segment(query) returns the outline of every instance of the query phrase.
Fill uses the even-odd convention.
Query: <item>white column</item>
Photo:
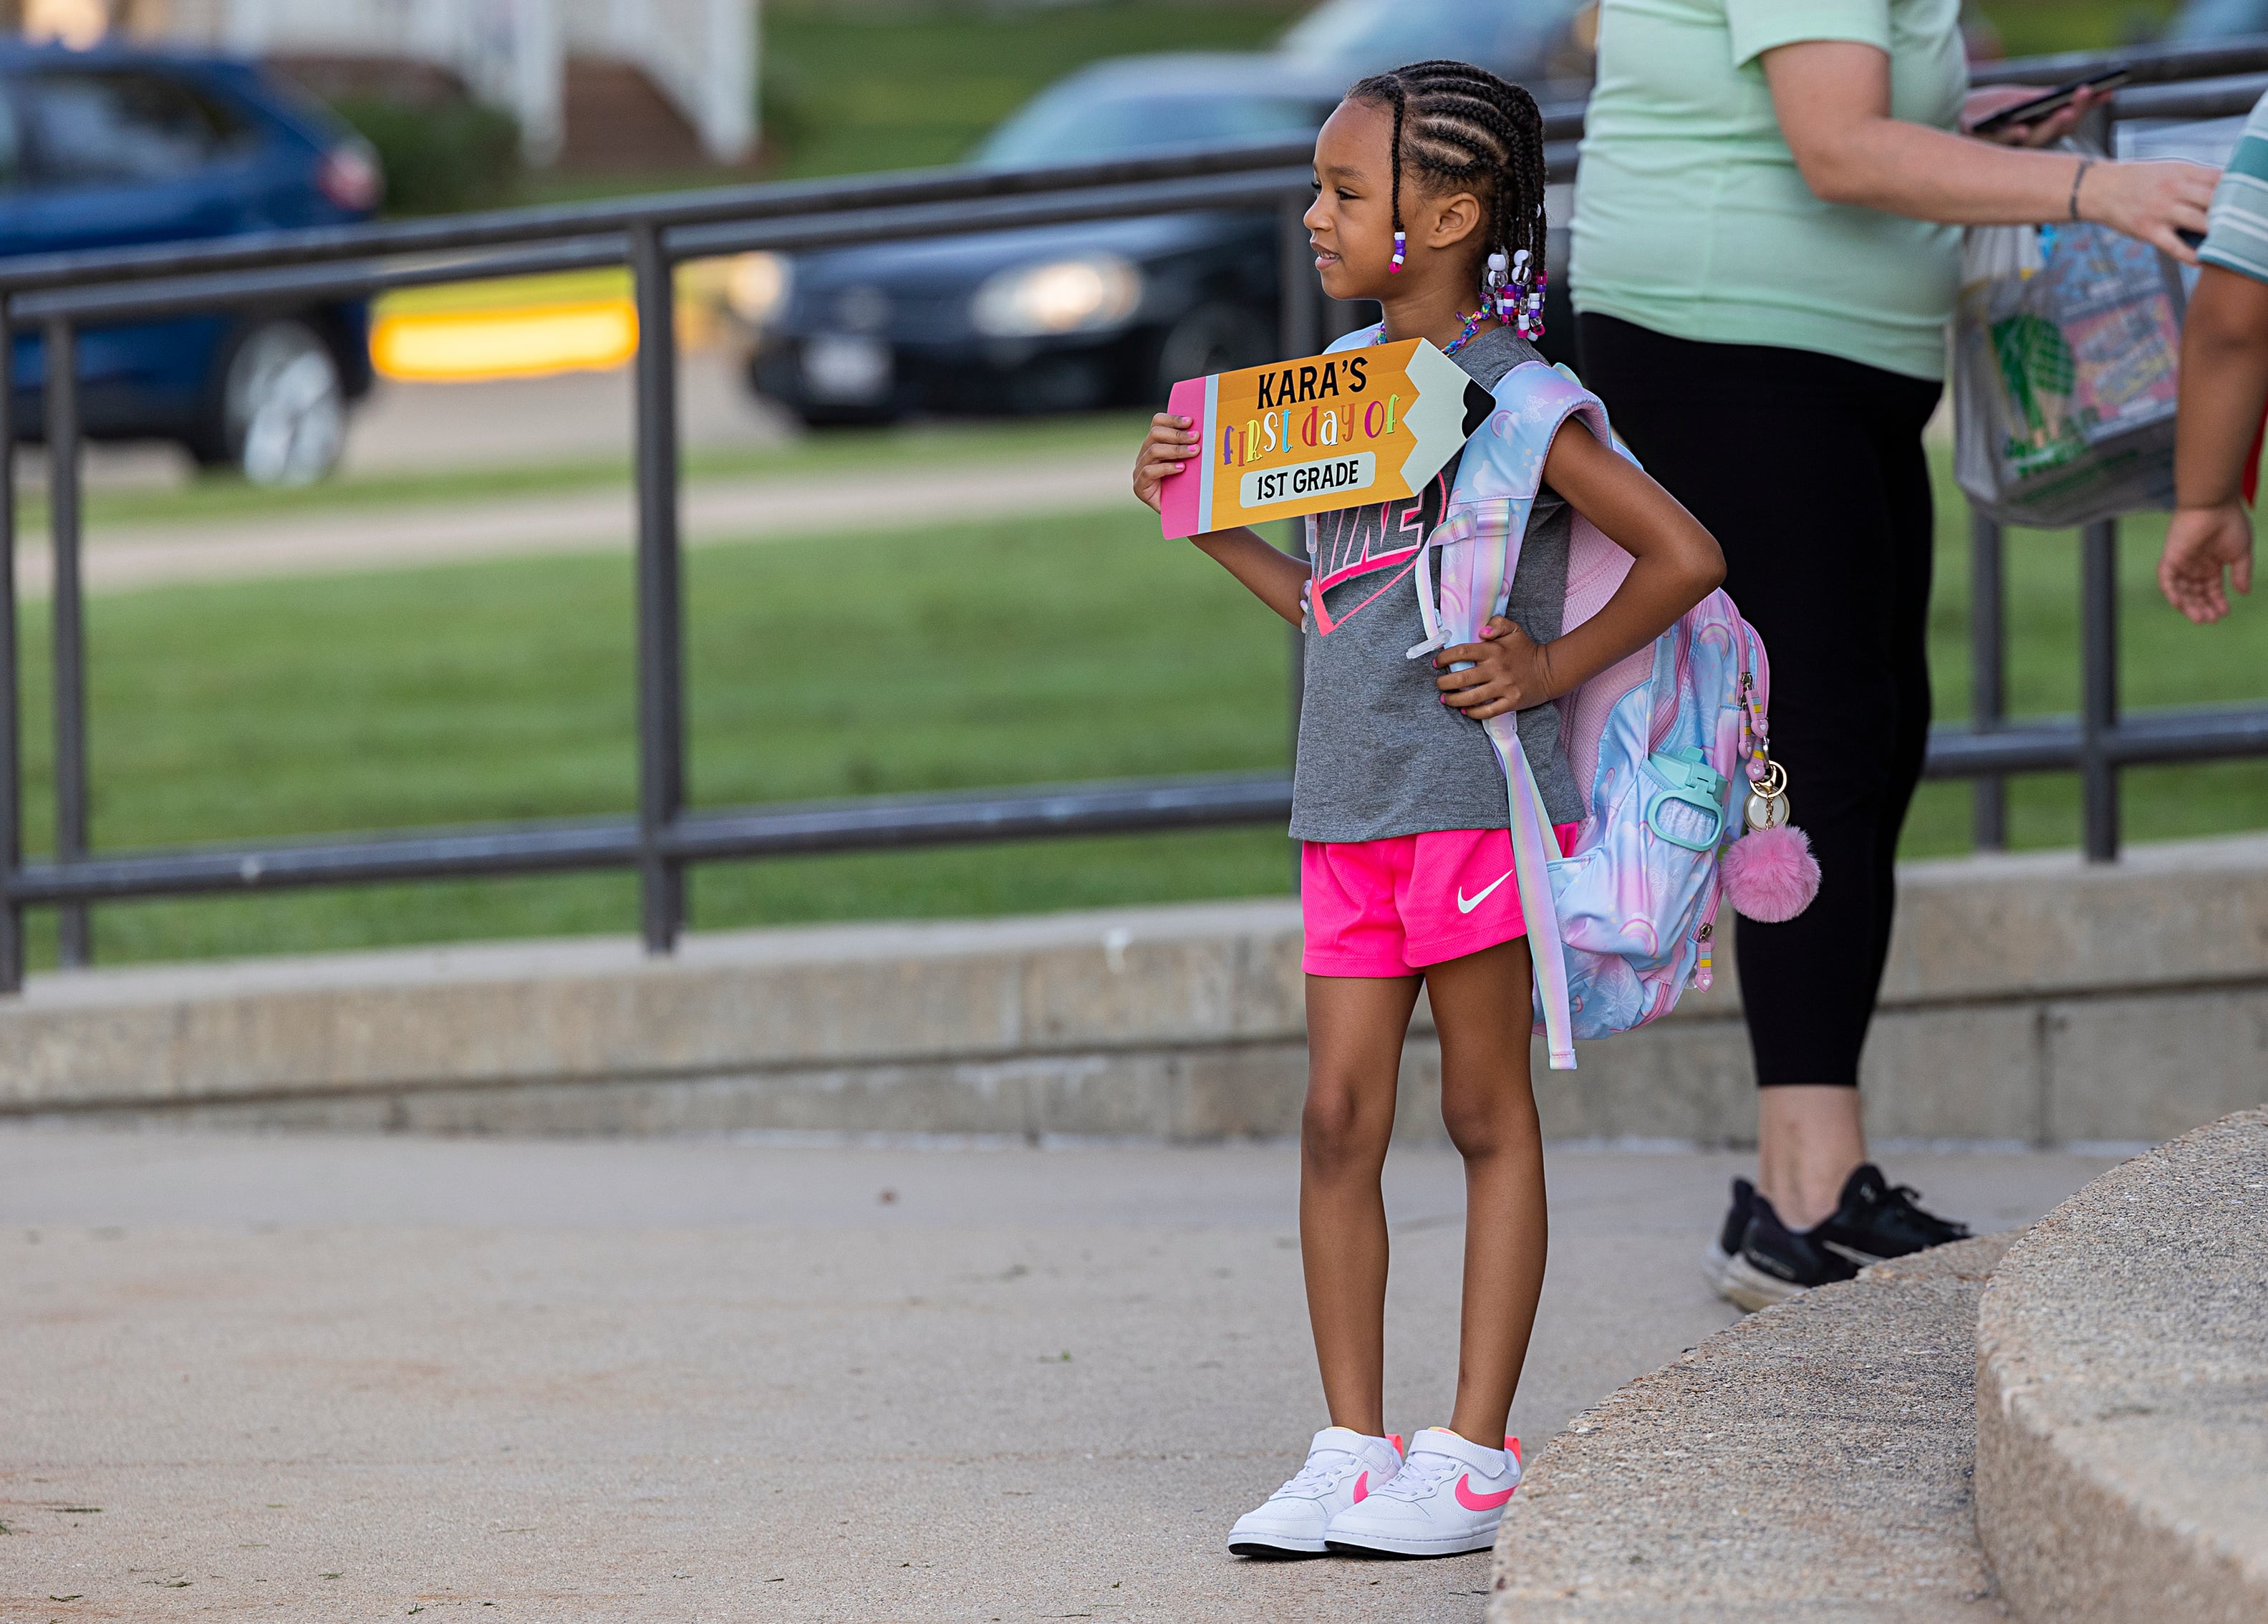
[[[698,120],[703,143],[711,157],[726,163],[742,162],[755,152],[757,128],[757,0],[705,0],[706,45]]]
[[[564,143],[564,50],[556,0],[511,0],[512,36],[511,103],[520,122],[523,155],[529,163],[541,166],[556,160]]]

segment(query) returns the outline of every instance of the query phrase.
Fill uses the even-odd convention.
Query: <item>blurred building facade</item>
[[[740,164],[753,156],[757,135],[757,0],[13,0],[0,14],[33,36],[85,46],[114,29],[142,40],[171,40],[265,58],[319,90],[388,88],[443,75],[517,116],[528,161],[578,167],[658,170],[706,162]]]

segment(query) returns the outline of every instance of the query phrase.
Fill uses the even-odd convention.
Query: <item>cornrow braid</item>
[[[1487,211],[1481,232],[1481,264],[1501,254],[1513,288],[1498,310],[1509,321],[1515,308],[1524,336],[1540,336],[1547,231],[1543,143],[1540,111],[1529,92],[1472,63],[1433,59],[1361,79],[1348,92],[1348,99],[1388,107],[1393,114],[1391,203],[1398,270],[1405,234],[1399,198],[1403,163],[1412,164],[1429,189],[1469,188]],[[1496,298],[1497,290],[1483,278],[1484,298]]]

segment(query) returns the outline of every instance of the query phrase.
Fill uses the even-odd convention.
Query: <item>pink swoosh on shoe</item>
[[[1481,1511],[1500,1508],[1512,1498],[1517,1485],[1498,1493],[1485,1495],[1475,1495],[1469,1489],[1469,1475],[1461,1475],[1454,1488],[1455,1498],[1462,1506],[1469,1510]]]
[[[1359,1477],[1352,1490],[1351,1503],[1359,1503],[1367,1497],[1367,1472],[1364,1471]]]

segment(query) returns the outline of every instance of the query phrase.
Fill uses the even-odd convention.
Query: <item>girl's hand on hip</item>
[[[2177,508],[2171,518],[2158,573],[2159,585],[2169,603],[2194,623],[2205,624],[2222,619],[2229,611],[2228,587],[2232,584],[2239,593],[2249,593],[2251,583],[2252,533],[2249,518],[2240,503],[2233,502],[2219,506]]]
[[[1554,697],[1549,658],[1544,647],[1535,643],[1518,625],[1503,616],[1492,617],[1482,631],[1483,642],[1446,649],[1436,654],[1437,686],[1442,692],[1443,702],[1477,721],[1529,708]],[[1446,667],[1469,663],[1468,670],[1452,671]]]
[[[1198,454],[1198,437],[1190,418],[1161,413],[1155,415],[1138,457],[1133,474],[1133,491],[1138,498],[1154,511],[1162,511],[1160,487],[1164,479],[1181,471],[1184,464]]]
[[[2078,186],[2077,206],[2081,219],[2104,224],[2157,247],[2186,265],[2198,264],[2197,252],[2176,233],[2185,231],[2202,237],[2207,227],[2207,213],[2220,171],[2205,165],[2174,160],[2097,162],[2088,167]]]

